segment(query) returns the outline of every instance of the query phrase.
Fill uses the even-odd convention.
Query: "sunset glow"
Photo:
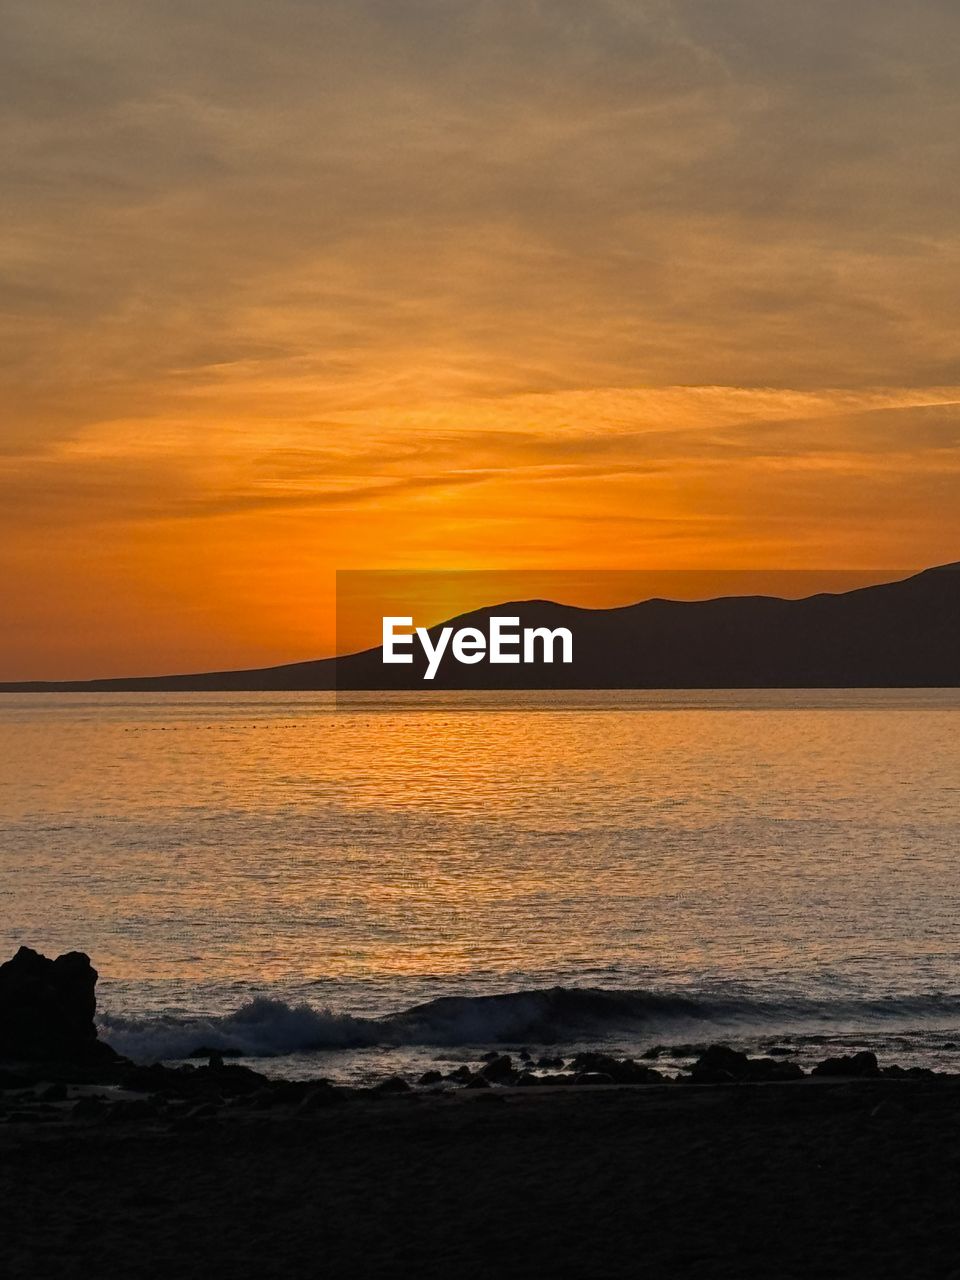
[[[810,5],[486,0],[162,4],[157,0],[77,6],[13,0],[0,61],[0,81],[16,90],[2,126],[10,160],[2,228],[0,567],[5,592],[0,678],[80,677],[258,665],[323,656],[334,649],[336,569],[915,569],[960,557],[960,322],[957,311],[956,6],[870,1]]]

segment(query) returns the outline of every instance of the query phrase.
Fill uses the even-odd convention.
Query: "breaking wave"
[[[186,1058],[200,1048],[237,1052],[247,1058],[370,1047],[431,1046],[444,1047],[501,1044],[563,1045],[625,1038],[649,1044],[716,1035],[806,1033],[858,1027],[875,1031],[943,1030],[960,1026],[960,995],[828,1001],[797,999],[784,1001],[632,991],[556,987],[495,995],[442,997],[381,1018],[366,1018],[259,996],[226,1015],[203,1017],[156,1016],[135,1018],[104,1014],[99,1018],[102,1035],[119,1053],[141,1062]]]

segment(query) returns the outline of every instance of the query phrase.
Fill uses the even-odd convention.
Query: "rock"
[[[546,1056],[538,1059],[536,1065],[539,1069],[550,1070],[563,1070],[565,1063],[563,1057],[552,1057]]]
[[[796,1080],[804,1076],[798,1064],[771,1057],[752,1059],[745,1054],[724,1045],[712,1045],[702,1052],[696,1062],[689,1069],[691,1082],[698,1083],[763,1082]]]
[[[473,1073],[468,1066],[464,1065],[448,1073],[445,1078],[449,1081],[457,1083],[466,1083],[474,1078]]]
[[[797,1056],[799,1052],[797,1049],[785,1046],[775,1046],[767,1049],[767,1055],[771,1057],[778,1057]]]
[[[709,1046],[689,1044],[679,1044],[663,1048],[662,1051],[668,1054],[671,1058],[675,1059],[695,1057],[708,1051]]]
[[[216,1067],[209,1066],[197,1069],[193,1074],[192,1086],[202,1091],[214,1088],[225,1096],[234,1096],[252,1092],[271,1083],[265,1076],[249,1068],[234,1063],[226,1064],[222,1062]]]
[[[491,1083],[509,1083],[515,1076],[512,1060],[509,1055],[502,1055],[486,1062],[480,1074]]]
[[[575,1081],[576,1085],[612,1085],[616,1082],[607,1072],[587,1071],[576,1076]]]
[[[609,1076],[612,1082],[619,1084],[637,1084],[662,1082],[664,1078],[658,1071],[629,1059],[617,1059],[607,1055],[596,1053],[581,1053],[574,1058],[571,1065],[581,1073],[599,1073]]]
[[[786,1081],[799,1080],[805,1078],[805,1073],[797,1063],[792,1061],[786,1061],[781,1058],[761,1058],[750,1060],[750,1079],[766,1081]]]
[[[907,1069],[894,1064],[881,1069],[880,1076],[899,1079],[926,1079],[935,1078],[939,1074],[932,1069],[915,1066]]]
[[[205,1046],[199,1046],[186,1055],[187,1058],[194,1059],[210,1059],[215,1056],[221,1059],[226,1058],[237,1058],[243,1056],[242,1051],[236,1048],[216,1048]]]
[[[826,1059],[813,1068],[811,1074],[822,1077],[867,1078],[879,1076],[880,1072],[876,1055],[868,1051],[862,1051],[852,1055]]]
[[[469,1080],[464,1087],[469,1090],[488,1089],[492,1087],[489,1080],[482,1075],[473,1075]]]
[[[494,1050],[491,1050],[481,1055],[479,1061],[486,1063],[492,1062],[501,1056],[499,1052]]]
[[[120,1061],[112,1049],[98,1039],[94,1018],[96,1009],[95,986],[98,976],[85,953],[71,952],[52,960],[27,947],[21,947],[13,958],[0,966],[0,1059],[29,1061]]]
[[[224,1097],[232,1097],[273,1090],[277,1086],[263,1075],[239,1064],[231,1063],[212,1068],[208,1066],[197,1068],[187,1065],[175,1068],[156,1064],[149,1066],[128,1065],[120,1075],[120,1082],[127,1090],[155,1094],[162,1093],[169,1097],[194,1098],[215,1092]]]
[[[442,1073],[436,1070],[428,1070],[419,1077],[417,1083],[422,1086],[430,1086],[438,1084],[443,1081]]]
[[[373,1091],[382,1094],[389,1094],[406,1093],[411,1091],[411,1087],[407,1081],[397,1075],[383,1080],[373,1087]]]

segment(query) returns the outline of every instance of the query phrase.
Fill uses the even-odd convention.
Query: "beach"
[[[326,1105],[241,1106],[147,1116],[98,1114],[0,1124],[0,1193],[4,1207],[3,1259],[10,1280],[103,1275],[203,1277],[542,1277],[845,1277],[936,1278],[957,1275],[959,1236],[955,1209],[960,1180],[960,1077],[923,1080],[807,1080],[794,1083],[471,1090],[445,1094],[357,1092]]]

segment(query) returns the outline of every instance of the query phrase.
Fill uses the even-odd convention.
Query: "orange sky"
[[[93,6],[4,0],[2,223],[0,227],[0,581],[3,585],[0,679],[127,674],[257,664],[317,656],[333,649],[336,569],[912,568],[960,558],[959,108],[953,64],[960,14],[947,3],[644,0],[228,0],[106,0]]]

